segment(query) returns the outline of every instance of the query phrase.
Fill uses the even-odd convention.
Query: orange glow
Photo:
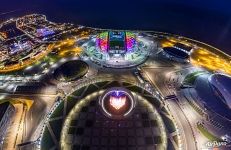
[[[25,99],[17,98],[15,99],[5,99],[1,100],[0,104],[7,102],[9,102],[13,105],[18,104],[22,104],[26,106],[28,112],[32,106],[34,102],[34,101],[30,99]]]
[[[118,110],[125,105],[126,99],[126,97],[118,97],[110,96],[110,105],[113,107],[117,110]]]
[[[229,74],[231,75],[231,58],[230,58],[226,56],[223,57],[217,54],[211,52],[205,49],[200,49],[202,48],[195,50],[191,53],[191,57],[190,60],[193,65],[203,67],[212,71],[219,71],[224,73]]]
[[[191,46],[191,44],[184,40],[178,39],[171,37],[172,38],[165,39],[161,41],[161,46],[164,47],[172,47],[177,43],[181,43],[187,46]]]
[[[17,64],[12,65],[8,66],[4,66],[3,68],[0,68],[0,73],[3,73],[15,71],[19,70],[31,65],[37,61],[41,59],[46,56],[53,50],[54,44],[52,44],[48,46],[45,50],[41,52],[37,55],[33,57],[30,59],[24,61]]]
[[[174,43],[170,41],[166,41],[168,40],[161,42],[161,46],[164,47],[170,47],[174,46]]]
[[[75,56],[80,54],[81,52],[82,54],[82,48],[78,47],[78,45],[76,45],[76,39],[69,39],[62,41],[57,44],[56,44],[54,48],[56,48],[59,56],[62,57],[71,56]],[[84,36],[82,37],[80,38],[82,39],[87,38],[89,37]]]
[[[199,41],[200,46],[201,44],[202,46],[198,47],[192,51],[190,57],[190,61],[192,65],[202,67],[211,71],[223,72],[224,73],[231,75],[231,57],[225,54],[217,49],[210,46],[204,43],[200,42]],[[161,46],[164,47],[169,47],[173,46],[178,42],[188,46],[192,46],[193,48],[192,44],[187,41],[191,39],[179,39],[172,37],[168,38],[161,41]],[[203,45],[209,48],[204,48]],[[194,42],[196,41],[191,40]]]
[[[7,33],[5,32],[0,32],[0,36],[2,36],[5,40],[7,37]]]
[[[76,46],[75,44],[76,40],[74,39],[68,39],[52,44],[48,45],[45,49],[35,56],[32,56],[31,58],[13,65],[6,66],[2,66],[0,69],[0,73],[5,73],[19,70],[31,65],[48,55],[52,50],[57,49],[58,49],[58,55],[62,57],[69,56],[75,56],[81,53],[82,51],[82,49],[81,48]]]

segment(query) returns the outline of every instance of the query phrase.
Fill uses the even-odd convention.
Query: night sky
[[[48,16],[48,19],[57,22],[68,22],[95,27],[119,29],[133,29],[150,30],[163,31],[178,34],[205,42],[219,48],[227,53],[231,54],[231,0],[193,0],[189,1],[185,0],[117,0],[114,1],[110,0],[1,0],[0,11],[0,20],[3,20],[7,18],[32,13],[42,13]],[[10,12],[12,13],[5,13]]]

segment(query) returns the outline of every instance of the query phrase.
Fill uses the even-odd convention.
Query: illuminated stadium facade
[[[97,42],[97,46],[101,49],[102,52],[106,52],[116,54],[116,53],[121,54],[128,52],[133,52],[137,45],[136,35],[135,34],[130,32],[125,32],[117,31],[115,32],[104,32],[98,35],[96,41]]]
[[[93,37],[86,43],[83,46],[87,55],[89,56],[92,61],[104,67],[117,68],[122,68],[135,66],[140,64],[144,62],[150,53],[150,50],[154,47],[154,43],[152,43],[148,40],[140,36],[139,37],[139,33],[132,32],[118,31],[110,31],[108,32],[103,32]]]

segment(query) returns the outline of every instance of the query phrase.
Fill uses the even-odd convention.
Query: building
[[[6,46],[2,44],[0,44],[0,62],[1,62],[7,59],[8,57],[8,50],[7,46]]]
[[[230,94],[231,88],[231,77],[227,75],[223,74],[222,74],[216,73],[218,74],[214,74],[210,76],[209,80],[210,84],[212,87],[215,93],[219,96],[223,103],[225,103],[229,108],[230,110],[231,108],[231,92]]]
[[[194,85],[195,91],[191,88],[190,90],[190,94],[194,97],[200,97],[193,100],[203,111],[206,115],[206,119],[221,132],[224,134],[228,132],[230,137],[231,130],[230,125],[231,127],[231,119],[230,98],[230,89],[231,79],[228,75],[219,74],[215,73],[217,74],[204,74],[198,77],[197,78]]]
[[[98,35],[97,40],[97,45],[101,50],[102,52],[106,52],[112,54],[126,54],[126,52],[130,52],[134,51],[137,45],[136,35],[135,34],[131,32],[117,31],[112,31],[108,32],[104,32]]]
[[[7,130],[7,129],[9,126],[11,122],[11,119],[13,115],[15,110],[13,106],[10,102],[7,102],[0,104],[0,139],[1,141],[0,146],[0,150],[4,149],[3,148],[3,143]]]
[[[91,37],[88,42],[84,43],[82,47],[84,48],[86,53],[93,62],[103,67],[116,68],[126,68],[134,66],[136,66],[143,63],[147,58],[150,54],[150,52],[155,46],[155,42],[151,41],[145,37],[141,37],[138,32],[120,31],[106,31],[108,32],[103,32]]]
[[[189,62],[190,54],[192,50],[192,47],[185,45],[181,43],[177,43],[175,44],[171,47],[163,47],[163,52],[162,54],[169,59],[172,60],[180,62]]]

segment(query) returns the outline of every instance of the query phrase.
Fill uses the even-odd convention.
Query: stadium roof
[[[170,55],[178,58],[184,59],[188,59],[189,57],[188,53],[185,52],[174,47],[164,47],[163,50]]]
[[[5,102],[1,104],[0,105],[0,119],[2,119],[5,114],[6,111],[11,104],[9,103],[11,102]]]
[[[231,92],[230,94],[231,88],[231,77],[223,74],[213,74],[210,78],[210,83],[218,90],[222,97],[224,101],[229,107],[230,109],[231,107]]]

